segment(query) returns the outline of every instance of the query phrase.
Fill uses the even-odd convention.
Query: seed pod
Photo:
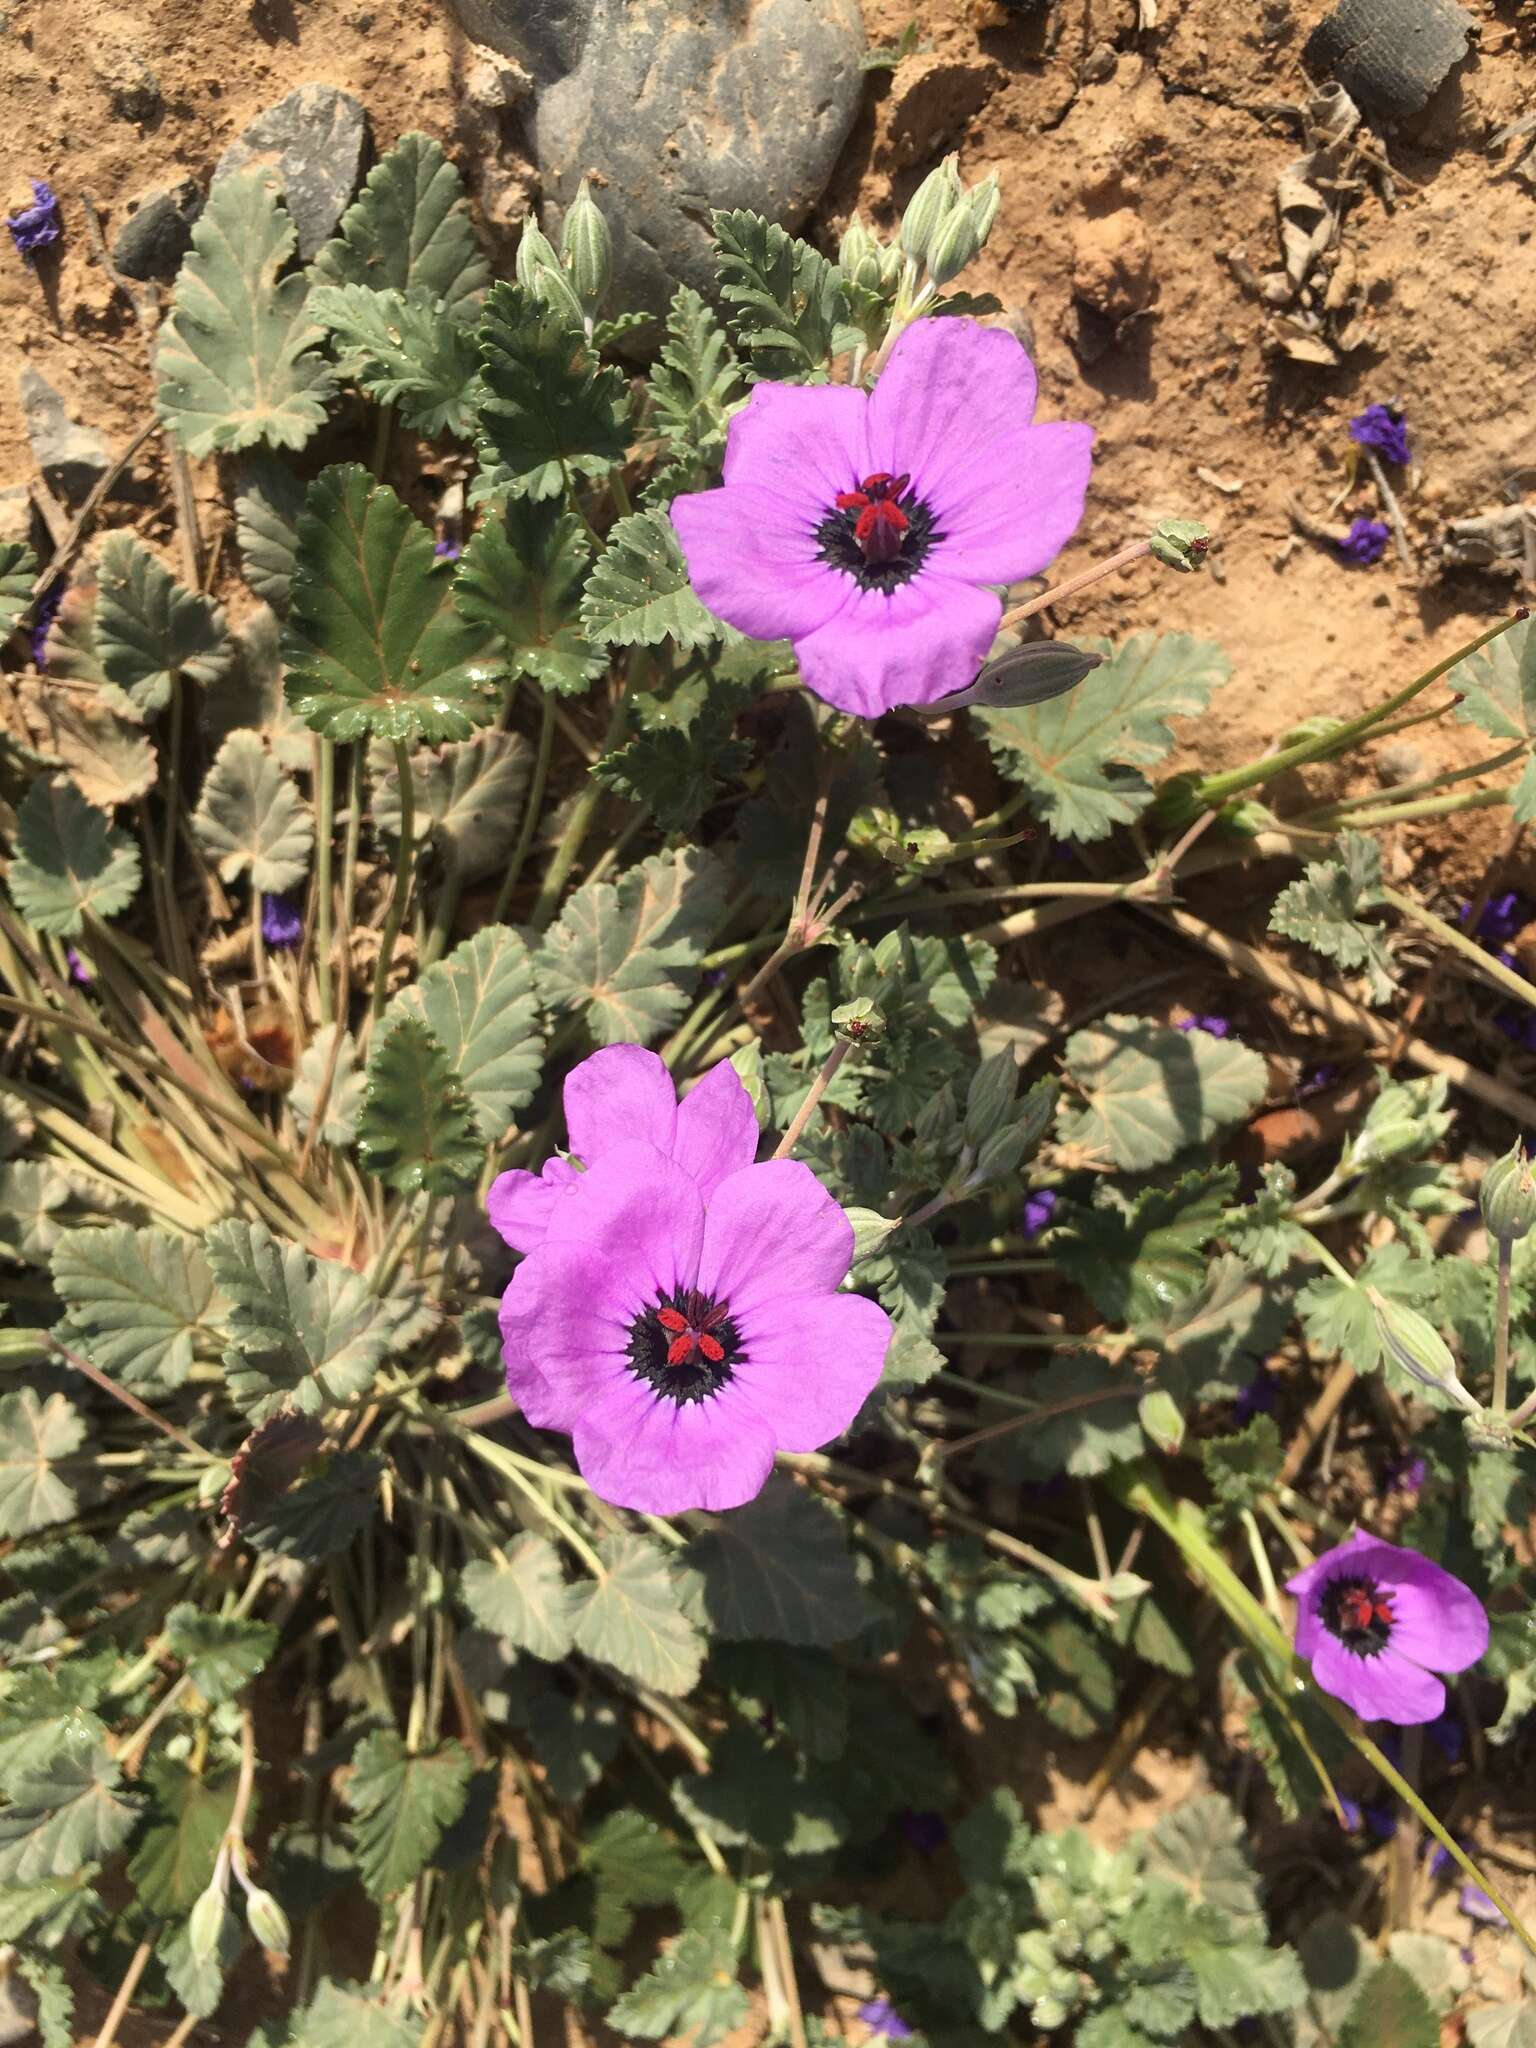
[[[1384,1350],[1417,1382],[1443,1393],[1470,1415],[1481,1416],[1481,1407],[1459,1381],[1455,1360],[1442,1338],[1425,1317],[1402,1303],[1389,1301],[1373,1288],[1365,1289]]]
[[[1144,1432],[1157,1449],[1169,1455],[1177,1454],[1183,1443],[1185,1432],[1185,1417],[1168,1391],[1159,1389],[1142,1396],[1138,1408],[1139,1418]]]
[[[612,270],[612,236],[608,223],[591,196],[588,181],[583,179],[565,217],[562,234],[562,251],[572,287],[587,318],[595,316],[609,292]]]
[[[1478,1195],[1484,1221],[1491,1235],[1502,1244],[1512,1244],[1527,1236],[1536,1223],[1536,1181],[1522,1143],[1518,1140],[1510,1151],[1487,1169]]]
[[[1202,563],[1208,551],[1210,538],[1209,530],[1198,522],[1165,518],[1159,522],[1150,539],[1150,549],[1154,557],[1165,565],[1184,572],[1192,572]]]
[[[287,1916],[278,1902],[268,1891],[253,1887],[247,1892],[246,1913],[248,1925],[262,1947],[280,1956],[287,1957],[290,1945],[290,1928]]]
[[[920,715],[936,717],[970,706],[986,709],[1012,708],[1042,702],[1075,688],[1103,659],[1102,655],[1086,652],[1061,642],[1039,641],[1012,648],[988,661],[970,686],[926,705],[909,707]]]
[[[964,193],[958,173],[956,156],[950,155],[925,178],[911,198],[903,215],[899,235],[899,246],[920,268],[927,267],[929,252],[935,237],[956,207],[964,203]]]

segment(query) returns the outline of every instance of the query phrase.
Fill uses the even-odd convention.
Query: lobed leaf
[[[575,1602],[561,1570],[559,1555],[552,1544],[534,1533],[523,1533],[508,1548],[503,1562],[473,1561],[464,1567],[460,1580],[464,1603],[477,1623],[516,1647],[547,1662],[558,1662],[572,1649]]]
[[[585,639],[580,616],[582,590],[592,552],[579,519],[558,506],[513,497],[493,511],[463,551],[453,596],[463,618],[498,635],[513,675],[527,675],[543,688],[564,695],[581,695],[606,668],[606,657]]]
[[[300,1136],[307,1136],[316,1111],[327,1072],[332,1076],[318,1141],[334,1147],[346,1147],[355,1141],[365,1087],[365,1077],[357,1065],[357,1044],[350,1032],[342,1032],[342,1043],[333,1067],[331,1055],[337,1024],[322,1026],[299,1058],[288,1098]]]
[[[336,349],[341,373],[379,404],[397,406],[407,427],[429,438],[447,432],[467,439],[473,430],[478,362],[474,331],[447,314],[437,298],[418,289],[407,292],[353,285],[317,286],[310,295],[309,313],[328,332]]]
[[[258,732],[238,729],[226,738],[208,774],[192,822],[194,837],[215,860],[221,879],[229,884],[248,874],[253,891],[278,894],[295,888],[307,878],[314,841],[314,820],[296,785],[267,750]]]
[[[767,378],[803,378],[826,369],[838,327],[848,320],[847,298],[837,266],[810,245],[752,211],[717,211],[713,217],[720,289],[737,343],[749,354],[755,372]]]
[[[521,736],[493,729],[436,750],[421,750],[410,756],[416,838],[429,836],[446,869],[465,881],[478,880],[501,867],[510,853],[529,775],[529,748]],[[399,776],[391,755],[389,768],[375,785],[372,808],[376,826],[398,839],[401,818]]]
[[[1456,698],[1453,715],[1458,722],[1469,723],[1498,740],[1536,743],[1536,636],[1530,620],[1523,620],[1490,644],[1456,665],[1444,679]],[[1512,811],[1516,823],[1529,823],[1536,814],[1536,754],[1528,758],[1512,795]]]
[[[101,545],[94,627],[95,650],[115,708],[140,719],[167,706],[177,675],[207,687],[226,674],[235,656],[222,610],[205,596],[186,590],[148,549],[129,533],[110,533]]]
[[[372,169],[361,194],[342,216],[338,235],[318,252],[313,270],[321,284],[361,286],[377,291],[419,291],[436,300],[455,318],[471,317],[490,279],[490,268],[477,245],[461,176],[436,140],[418,131],[403,135]]]
[[[64,1234],[52,1253],[52,1282],[67,1311],[58,1335],[107,1373],[130,1387],[155,1382],[168,1389],[185,1383],[200,1338],[207,1341],[217,1328],[214,1283],[207,1259],[197,1241],[156,1227],[109,1225],[101,1230],[78,1229]]]
[[[262,1670],[277,1647],[278,1631],[270,1624],[250,1618],[204,1612],[190,1602],[180,1602],[168,1611],[165,1622],[166,1639],[172,1654],[181,1659],[194,1686],[212,1706],[233,1701]]]
[[[154,1822],[146,1830],[127,1871],[142,1904],[155,1916],[168,1919],[187,1915],[212,1878],[219,1847],[234,1810],[239,1773],[231,1771],[204,1776],[165,1756],[155,1756],[144,1772],[155,1793]]]
[[[86,1440],[86,1429],[75,1407],[61,1394],[53,1393],[42,1399],[28,1386],[0,1397],[0,1537],[24,1538],[70,1518],[76,1507],[74,1491],[52,1468],[80,1449]]]
[[[288,704],[314,730],[337,741],[372,736],[393,741],[463,739],[492,716],[498,663],[488,655],[486,635],[454,610],[449,566],[434,556],[432,537],[390,489],[359,464],[328,467],[310,487],[299,525],[299,547],[285,647]]]
[[[1361,913],[1382,904],[1381,851],[1377,841],[1361,833],[1346,830],[1339,839],[1340,859],[1308,864],[1302,877],[1288,885],[1274,902],[1269,921],[1270,930],[1304,944],[1348,970],[1365,974],[1373,1003],[1387,1002],[1396,990],[1384,931],[1363,921]]]
[[[604,1576],[570,1588],[574,1648],[643,1685],[668,1694],[687,1694],[698,1680],[705,1645],[684,1612],[681,1586],[666,1554],[654,1541],[619,1533],[605,1539],[597,1546]]]
[[[244,579],[254,594],[281,616],[287,612],[298,541],[298,522],[304,506],[306,491],[305,483],[276,458],[256,455],[240,466],[241,488],[235,500],[236,532]]]
[[[156,751],[138,723],[124,718],[99,695],[55,685],[43,676],[29,675],[17,679],[15,686],[27,727],[37,747],[62,766],[87,803],[105,811],[138,800],[154,786],[157,770]]]
[[[533,957],[521,936],[504,926],[486,927],[422,974],[419,981],[396,998],[391,1011],[420,1021],[443,1050],[448,1064],[466,1092],[479,1138],[484,1144],[499,1141],[516,1110],[531,1102],[539,1084],[545,1048],[536,995]]]
[[[377,1043],[369,1059],[363,1104],[358,1123],[358,1147],[369,1170],[399,1192],[439,1194],[460,1191],[472,1185],[481,1162],[485,1142],[477,1129],[470,1099],[442,1044],[418,1017],[401,1013],[396,1023]]]
[[[689,848],[652,856],[612,882],[589,882],[574,894],[541,942],[536,957],[537,984],[546,1006],[554,1011],[585,1010],[590,1031],[600,1044],[646,1043],[679,1020],[697,983],[700,964],[723,907],[725,874],[711,855]]]
[[[70,781],[54,778],[33,782],[17,812],[16,848],[9,876],[11,895],[20,913],[41,932],[72,938],[83,930],[86,913],[105,920],[123,911],[138,891],[141,875],[138,847],[125,833],[111,827],[105,815],[88,803]]]
[[[162,327],[155,358],[157,414],[196,460],[265,442],[272,447],[301,448],[322,424],[334,386],[328,365],[315,349],[321,334],[307,313],[308,282],[300,275],[281,276],[294,251],[298,237],[269,171],[255,169],[217,179],[192,234],[193,247],[178,273],[170,314]]]
[[[665,513],[651,508],[619,520],[609,533],[607,546],[588,579],[581,609],[582,624],[589,640],[610,645],[653,645],[672,640],[684,654],[719,637],[725,629],[694,595],[677,535]]]
[[[491,288],[479,332],[483,387],[480,403],[481,459],[514,496],[547,499],[565,494],[574,476],[601,477],[625,456],[628,437],[629,392],[621,371],[601,363],[584,336],[522,286],[504,280]]]
[[[690,1545],[686,1558],[703,1580],[702,1600],[712,1637],[722,1641],[771,1640],[801,1647],[823,1647],[851,1639],[869,1624],[874,1614],[859,1584],[848,1539],[837,1517],[784,1474],[777,1474],[752,1503],[716,1518],[711,1528]]]
[[[23,541],[0,542],[0,637],[8,637],[20,619],[31,610],[32,586],[38,574],[38,563],[33,550]]]
[[[1219,1039],[1202,1030],[1181,1031],[1143,1018],[1111,1015],[1067,1040],[1065,1070],[1082,1097],[1081,1107],[1064,1106],[1059,1118],[1059,1139],[1126,1171],[1144,1171],[1172,1159],[1188,1145],[1208,1146],[1220,1132],[1249,1115],[1263,1098],[1268,1081],[1263,1059],[1235,1039]]]
[[[135,1825],[139,1801],[118,1791],[121,1773],[104,1746],[99,1744],[59,1751],[44,1767],[13,1779],[9,1803],[0,1809],[0,1885],[25,1885],[74,1875],[85,1863],[102,1861],[122,1846]]]
[[[744,2023],[750,2012],[750,1999],[737,1977],[735,1953],[728,1938],[689,1930],[609,2010],[606,2023],[627,2038],[651,2040],[669,2039],[692,2048],[708,2048]]]
[[[356,1817],[351,1832],[362,1880],[371,1897],[382,1902],[411,1884],[433,1857],[445,1831],[463,1810],[474,1761],[463,1745],[447,1741],[434,1750],[411,1752],[394,1730],[369,1734],[356,1750],[345,1796]]]

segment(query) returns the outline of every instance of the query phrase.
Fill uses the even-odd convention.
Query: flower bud
[[[1380,1342],[1390,1357],[1418,1383],[1442,1393],[1472,1416],[1481,1416],[1480,1406],[1459,1382],[1454,1356],[1428,1319],[1406,1305],[1386,1299],[1375,1288],[1366,1288]]]
[[[974,260],[981,248],[981,238],[969,206],[962,204],[953,209],[929,241],[926,268],[933,283],[941,287],[953,280]]]
[[[531,220],[525,224],[515,259],[516,280],[544,305],[561,314],[574,326],[584,325],[583,310],[559,257],[551,244]]]
[[[1374,1112],[1366,1124],[1350,1141],[1340,1162],[1340,1175],[1352,1174],[1406,1155],[1421,1147],[1424,1139],[1423,1125],[1406,1114],[1376,1116]]]
[[[191,1910],[188,1925],[188,1941],[193,1956],[198,1962],[206,1964],[217,1954],[226,1906],[225,1897],[226,1873],[221,1861],[210,1884],[198,1898]]]
[[[901,1227],[901,1219],[892,1220],[871,1209],[864,1207],[845,1207],[844,1214],[854,1233],[853,1264],[878,1254],[892,1234]]]
[[[612,235],[605,217],[593,200],[587,179],[583,179],[565,216],[562,234],[562,253],[572,286],[587,318],[597,314],[609,290],[612,272]]]
[[[35,1330],[15,1329],[0,1329],[0,1367],[19,1367],[39,1364],[55,1356],[53,1345],[45,1332]]]
[[[1170,567],[1185,572],[1191,572],[1201,565],[1208,551],[1210,538],[1209,530],[1198,522],[1165,518],[1159,522],[1150,539],[1150,549],[1155,559]]]
[[[1000,205],[1000,188],[997,176],[994,172],[967,193],[966,202],[976,229],[979,247],[984,245],[996,220]]]
[[[273,1894],[252,1886],[247,1892],[246,1915],[249,1928],[263,1948],[283,1957],[288,1956],[290,1944],[290,1929],[287,1916]]]
[[[903,253],[921,267],[927,266],[929,249],[935,236],[957,206],[963,203],[964,195],[954,155],[950,155],[922,181],[905,209],[899,233],[899,246]]]
[[[839,243],[838,258],[839,266],[845,277],[854,278],[867,258],[874,258],[878,264],[879,248],[875,237],[863,221],[861,214],[855,210]]]
[[[964,1138],[972,1145],[981,1146],[1011,1117],[1018,1086],[1018,1063],[1010,1045],[983,1061],[976,1069],[969,1084],[964,1121]]]
[[[1479,1193],[1481,1211],[1490,1235],[1502,1244],[1509,1245],[1527,1236],[1536,1223],[1536,1181],[1522,1143],[1518,1140],[1510,1151],[1486,1170]]]
[[[1142,1396],[1138,1410],[1140,1422],[1144,1432],[1156,1448],[1168,1455],[1176,1455],[1184,1442],[1185,1418],[1174,1398],[1165,1390],[1155,1390]]]

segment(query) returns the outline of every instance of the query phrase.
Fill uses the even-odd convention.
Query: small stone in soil
[[[112,244],[113,262],[118,271],[136,280],[172,283],[191,244],[191,231],[202,209],[203,198],[195,181],[188,179],[175,186],[144,193],[119,230]]]
[[[70,419],[62,397],[33,367],[26,367],[19,378],[19,394],[24,423],[35,461],[50,489],[69,505],[78,505],[111,464],[111,455],[100,435]]]
[[[271,165],[281,177],[286,207],[298,230],[298,256],[307,263],[336,231],[342,214],[357,192],[362,176],[367,139],[365,107],[351,94],[326,84],[312,83],[297,88],[254,119],[221,156],[213,176],[218,178],[254,165]]]
[[[94,52],[93,65],[96,75],[106,89],[113,116],[145,126],[161,113],[163,103],[158,80],[138,46],[113,40],[99,44]]]
[[[866,44],[857,0],[758,0],[749,8],[678,8],[668,0],[448,0],[468,36],[524,67],[537,88],[528,126],[546,197],[545,231],[558,241],[562,216],[583,175],[590,175],[614,238],[614,305],[663,312],[679,281],[714,297],[716,281],[711,210],[749,208],[792,228],[820,196],[858,110],[865,78],[858,65]]]

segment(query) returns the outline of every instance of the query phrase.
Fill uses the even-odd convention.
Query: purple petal
[[[1462,1885],[1458,1897],[1458,1905],[1463,1914],[1486,1924],[1506,1925],[1505,1916],[1482,1889],[1469,1880]]]
[[[797,386],[763,381],[755,386],[747,405],[729,421],[722,480],[727,487],[749,484],[777,496],[794,512],[818,522],[831,509],[837,493],[854,489],[877,466],[866,454],[866,414],[872,403],[865,393],[848,386]]]
[[[1391,1589],[1394,1617],[1390,1640],[1392,1649],[1415,1661],[1442,1672],[1458,1672],[1476,1663],[1488,1649],[1489,1625],[1485,1608],[1473,1592],[1441,1567],[1411,1551],[1401,1551],[1391,1561],[1374,1563],[1362,1554],[1362,1566]],[[1382,1545],[1383,1550],[1396,1551],[1397,1547]]]
[[[751,482],[730,487],[682,496],[672,501],[670,516],[682,546],[695,594],[714,614],[751,638],[799,638],[825,624],[845,597],[849,578],[818,557],[815,527],[833,508],[833,497],[822,499],[807,491],[797,505]]]
[[[669,1071],[658,1055],[637,1045],[621,1044],[601,1049],[575,1067],[566,1078],[563,1094],[569,1149],[591,1166],[616,1144],[639,1139],[666,1153],[672,1150],[676,1119],[676,1089]]]
[[[710,1070],[677,1106],[675,1136],[671,1147],[673,1159],[694,1177],[707,1203],[722,1179],[754,1163],[759,1137],[757,1118],[750,1094],[729,1060],[723,1060]]]
[[[1440,1680],[1389,1646],[1373,1657],[1361,1657],[1325,1630],[1312,1662],[1313,1677],[1321,1688],[1351,1707],[1364,1720],[1385,1720],[1402,1726],[1433,1720],[1445,1707],[1445,1689]]]
[[[987,584],[1008,584],[1040,572],[1054,560],[1081,524],[1091,471],[1094,430],[1085,424],[1061,422],[1021,428],[995,438],[962,489],[953,489],[946,503],[930,497],[943,539],[932,551],[932,566],[940,572]]]
[[[992,592],[925,569],[890,593],[861,589],[847,578],[847,599],[826,624],[797,642],[795,651],[807,688],[841,710],[872,719],[894,705],[927,703],[968,685],[990,649],[1002,611],[1001,600]]]
[[[735,1374],[742,1398],[773,1433],[780,1449],[800,1453],[813,1451],[843,1435],[880,1379],[893,1332],[890,1318],[876,1303],[858,1295],[841,1293],[771,1300],[733,1314],[746,1353]]]
[[[538,1175],[518,1169],[505,1171],[491,1184],[486,1203],[488,1217],[493,1227],[515,1251],[531,1253],[545,1238],[555,1203],[576,1191],[582,1177],[568,1161],[552,1157]]]
[[[695,1180],[652,1144],[636,1141],[613,1145],[584,1176],[579,1199],[556,1206],[542,1251],[557,1243],[572,1243],[599,1251],[611,1262],[613,1282],[636,1305],[699,1283],[700,1248],[705,1236],[704,1206]],[[579,1324],[585,1308],[579,1296],[572,1294],[563,1311],[573,1323]]]
[[[989,451],[996,442],[1029,427],[1038,391],[1034,366],[1020,342],[1004,329],[986,329],[970,319],[937,318],[916,321],[901,334],[870,399],[866,427],[869,472],[910,473],[915,494],[944,512],[963,504],[981,481],[994,473]]]
[[[632,1381],[633,1395],[621,1392],[595,1404],[577,1422],[572,1436],[577,1464],[591,1488],[611,1505],[664,1516],[699,1509],[719,1512],[745,1504],[760,1492],[772,1470],[775,1446],[771,1432],[726,1389],[704,1401],[680,1403],[658,1397],[643,1383]]]
[[[709,1297],[729,1302],[733,1318],[752,1317],[767,1327],[780,1303],[795,1297],[834,1293],[851,1265],[854,1241],[852,1225],[807,1166],[787,1159],[752,1166],[726,1177],[714,1192],[705,1218],[697,1284]]]

